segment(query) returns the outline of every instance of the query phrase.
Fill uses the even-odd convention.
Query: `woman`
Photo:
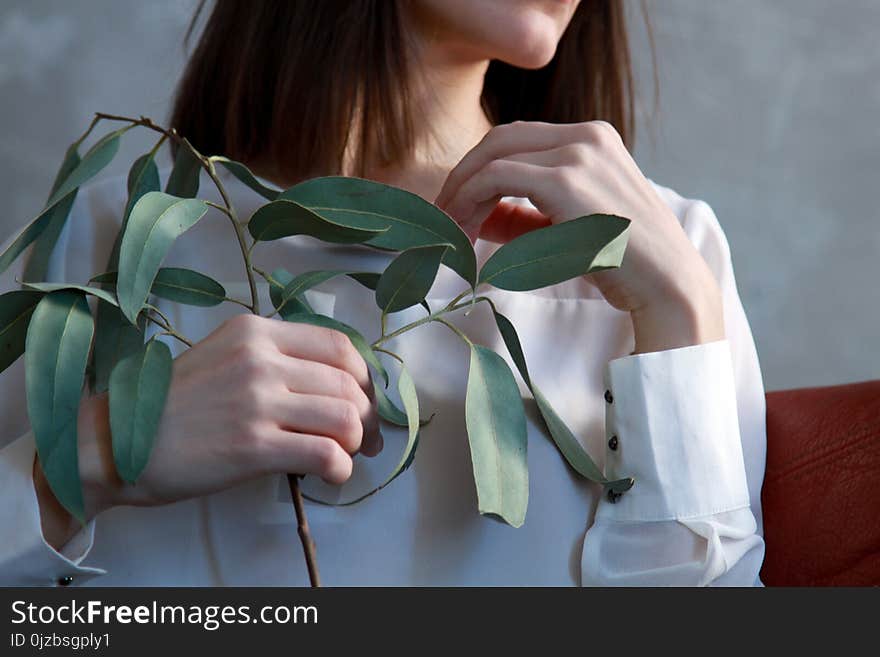
[[[329,173],[355,174],[407,188],[442,206],[472,236],[481,263],[504,241],[533,228],[597,212],[618,214],[634,220],[623,267],[532,293],[486,292],[519,329],[533,377],[609,474],[634,476],[637,484],[619,500],[602,498],[599,488],[575,476],[529,414],[530,503],[525,525],[517,530],[478,516],[463,418],[467,350],[443,326],[431,324],[400,338],[393,345],[415,375],[423,408],[438,414],[424,430],[414,467],[387,489],[354,507],[309,506],[323,579],[328,584],[553,584],[650,585],[756,584],[763,555],[759,507],[764,455],[763,390],[753,342],[735,287],[727,242],[710,208],[648,182],[626,150],[632,133],[631,85],[622,3],[611,0],[442,0],[263,3],[217,2],[181,82],[171,123],[202,151],[238,158],[278,186]],[[4,432],[11,441],[0,458],[1,579],[30,584],[172,585],[307,584],[283,473],[306,473],[305,487],[315,495],[346,500],[380,482],[399,454],[400,433],[383,426],[386,448],[383,452],[367,367],[341,333],[238,315],[224,306],[214,312],[168,308],[182,333],[202,340],[176,360],[168,403],[150,463],[136,486],[123,486],[113,473],[105,395],[83,398],[80,415],[80,465],[90,523],[83,531],[53,499],[38,464],[23,411],[21,379],[7,373],[3,380]],[[85,280],[104,266],[125,200],[124,182],[115,179],[81,193],[52,269],[63,280]],[[254,256],[263,268],[381,270],[391,256],[361,247],[330,246],[300,238],[262,244]],[[213,274],[233,293],[242,288],[241,265],[225,222],[206,220],[179,242],[168,261]],[[375,336],[376,310],[364,289],[340,282],[310,293],[315,308]],[[473,340],[507,354],[484,307],[456,320]],[[443,269],[428,299],[439,303],[461,292],[462,281]],[[230,177],[226,182],[243,217],[260,204],[254,194]],[[412,319],[414,310],[392,315],[389,329]]]

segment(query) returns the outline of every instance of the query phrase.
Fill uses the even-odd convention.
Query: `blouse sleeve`
[[[766,447],[764,393],[754,342],[736,288],[728,245],[712,210],[703,202],[686,201],[666,190],[667,200],[680,217],[683,227],[716,276],[723,293],[726,340],[659,352],[633,355],[611,361],[606,368],[606,474],[610,477],[634,476],[637,484],[620,498],[603,498],[599,503],[593,524],[586,534],[582,556],[582,584],[603,586],[708,585],[760,586],[759,574],[764,552],[761,523],[760,494]]]

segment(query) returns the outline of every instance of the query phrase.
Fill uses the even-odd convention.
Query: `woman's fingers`
[[[353,402],[343,398],[315,395],[294,394],[275,400],[273,413],[278,419],[278,423],[282,429],[293,432],[327,436],[335,440],[348,454],[355,454],[360,450],[364,432],[362,412]]]
[[[285,384],[292,394],[285,397],[286,410],[279,418],[284,421],[291,417],[295,418],[304,402],[314,401],[317,407],[304,413],[304,425],[293,421],[286,421],[289,428],[300,431],[334,436],[318,425],[308,424],[316,417],[321,417],[326,408],[325,400],[332,399],[352,405],[364,430],[358,446],[352,446],[342,441],[343,446],[351,452],[359,450],[366,456],[374,456],[380,452],[383,445],[374,393],[371,385],[369,397],[350,372],[318,362],[299,359],[282,355]],[[338,420],[338,415],[331,414],[330,421]]]
[[[493,208],[486,208],[486,202],[504,196],[528,197],[540,210],[549,216],[559,212],[559,183],[554,179],[558,177],[556,170],[527,162],[508,159],[492,161],[474,174],[459,187],[456,193],[447,203],[446,210],[468,234],[477,234],[482,223]]]
[[[290,357],[319,362],[350,373],[368,396],[372,394],[372,385],[367,365],[345,334],[335,330],[317,326],[269,320],[266,330],[281,352]]]
[[[455,196],[460,186],[490,162],[518,153],[548,150],[576,140],[577,124],[564,125],[536,122],[515,123],[498,126],[489,131],[480,143],[469,152],[450,173],[435,202],[440,207],[445,209],[450,200]]]
[[[502,244],[506,243],[528,232],[551,225],[550,219],[537,210],[533,208],[509,202],[502,201],[497,203],[480,226],[479,236],[485,240]]]
[[[360,422],[357,438],[342,429],[342,441],[348,449],[360,450],[367,456],[376,455],[383,448],[373,386],[366,364],[347,336],[340,332],[320,327],[244,315],[226,323],[224,332],[229,336],[217,335],[217,343],[229,342],[226,348],[232,356],[225,370],[238,377],[240,386],[254,390],[248,398],[263,402],[280,383],[284,388],[280,394],[291,398],[290,392],[321,397],[332,397],[344,401],[356,409]],[[289,416],[276,410],[269,419],[278,424]],[[310,425],[304,431],[327,436],[330,432]]]
[[[337,441],[324,436],[278,430],[268,432],[261,439],[261,456],[264,461],[263,468],[266,472],[279,473],[314,474],[332,484],[342,484],[351,476],[353,465],[351,457]]]

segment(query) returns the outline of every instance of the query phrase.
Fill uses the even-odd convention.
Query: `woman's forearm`
[[[721,292],[710,272],[707,267],[704,284],[690,286],[666,299],[631,312],[635,344],[634,353],[648,353],[712,342],[725,339],[725,333]]]

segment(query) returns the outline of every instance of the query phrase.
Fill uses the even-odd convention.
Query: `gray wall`
[[[741,292],[756,337],[768,388],[822,384],[880,377],[878,280],[880,276],[880,215],[875,202],[880,175],[880,53],[876,45],[880,22],[880,3],[875,0],[741,0],[737,1],[655,0],[648,3],[656,39],[660,81],[660,106],[653,112],[647,41],[641,28],[634,31],[637,66],[643,85],[643,115],[654,114],[649,124],[643,124],[636,156],[648,176],[689,196],[704,198],[713,206],[729,236]],[[0,219],[0,233],[4,236],[36,210],[43,200],[64,147],[80,132],[94,110],[165,117],[172,87],[182,65],[181,37],[194,0],[153,0],[143,3],[114,0],[3,0],[0,6],[0,173],[5,211]],[[130,139],[114,171],[120,172],[145,145]]]

